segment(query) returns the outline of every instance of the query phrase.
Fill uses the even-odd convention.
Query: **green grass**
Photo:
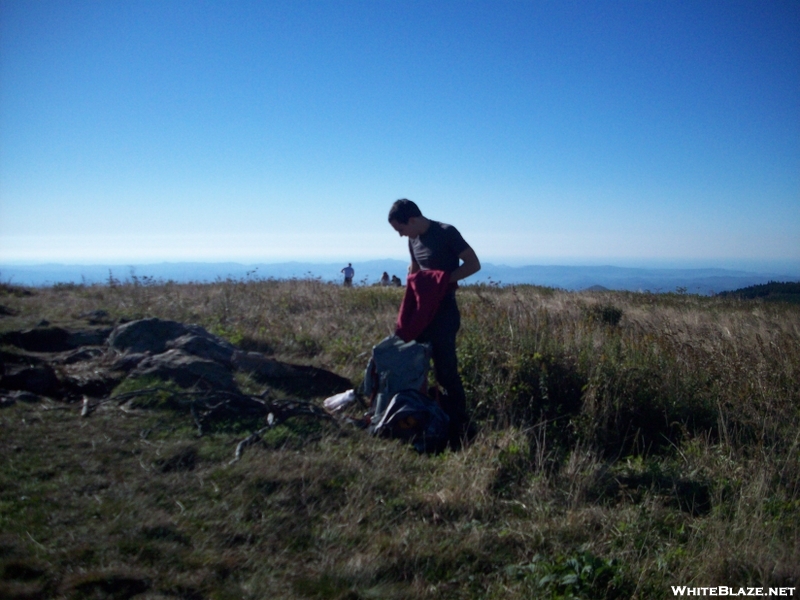
[[[121,409],[112,399],[83,419],[78,405],[18,403],[0,411],[0,596],[14,598],[176,597],[183,598],[672,598],[670,585],[797,586],[800,573],[800,310],[795,306],[672,294],[578,294],[527,286],[512,288],[476,286],[459,291],[462,314],[459,353],[470,409],[480,425],[477,440],[461,452],[422,457],[398,442],[372,439],[360,431],[297,418],[271,430],[231,465],[237,443],[257,424],[234,424],[199,435],[191,414],[162,391]],[[157,316],[201,325],[235,343],[291,361],[330,369],[359,383],[371,346],[391,331],[403,290],[380,288],[343,288],[313,281],[223,281],[203,286],[146,281],[39,289],[28,295],[10,285],[0,289],[0,302],[15,314],[0,319],[0,331],[31,327],[43,319],[59,325],[86,327],[80,315],[101,308],[113,319]],[[117,394],[152,386],[148,381],[123,383]],[[239,384],[254,394],[262,390],[256,383],[240,377]]]

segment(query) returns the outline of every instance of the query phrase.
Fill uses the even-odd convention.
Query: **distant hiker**
[[[390,278],[387,272],[383,272],[383,274],[380,280],[380,284],[383,286],[388,286],[392,283],[391,282]]]
[[[352,263],[348,263],[348,266],[344,267],[341,271],[344,275],[344,283],[343,285],[347,287],[351,287],[354,275],[354,270],[352,266]]]
[[[391,285],[398,287],[402,287],[402,282],[400,278],[395,275],[392,275],[391,280]]]
[[[433,312],[430,322],[415,339],[419,342],[429,342],[432,346],[432,355],[436,380],[447,392],[442,399],[442,407],[450,418],[450,444],[457,448],[467,432],[468,420],[465,395],[458,369],[456,350],[456,335],[460,325],[460,315],[456,299],[457,282],[479,271],[481,267],[478,257],[454,226],[425,218],[415,203],[407,199],[399,199],[391,206],[388,219],[390,224],[400,236],[409,237],[410,266],[407,286],[411,285],[415,274],[421,271],[442,271],[446,274],[443,279],[446,290],[437,308],[433,311],[420,310],[416,313]],[[437,288],[434,293],[436,298],[441,297]],[[401,307],[401,316],[406,307]]]

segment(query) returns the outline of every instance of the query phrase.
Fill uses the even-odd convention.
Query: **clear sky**
[[[510,263],[641,263],[675,260],[714,264],[739,260],[800,262],[800,1],[792,0],[403,1],[0,0],[0,261],[90,262],[352,260],[407,257],[406,245],[385,222],[391,202],[404,196],[417,202],[426,216],[456,225],[484,261]]]

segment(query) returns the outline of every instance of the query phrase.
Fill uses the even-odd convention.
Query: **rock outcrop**
[[[247,373],[253,381],[287,391],[306,399],[340,392],[352,387],[350,381],[323,369],[286,363],[256,352],[243,352],[197,325],[187,325],[174,321],[151,318],[124,323],[112,328],[96,328],[74,331],[46,324],[29,330],[8,332],[0,337],[0,343],[8,349],[0,352],[0,393],[4,407],[27,393],[26,399],[45,397],[67,401],[77,401],[83,396],[101,398],[108,395],[123,379],[147,377],[171,382],[183,389],[201,391],[216,391],[241,394],[235,380],[236,372]]]
[[[205,390],[239,391],[233,379],[233,372],[227,365],[193,355],[179,349],[170,349],[163,353],[147,357],[138,364],[135,369],[130,372],[129,377],[154,377],[158,379],[171,381],[184,389],[195,388]]]

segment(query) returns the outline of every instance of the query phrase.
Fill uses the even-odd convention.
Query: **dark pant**
[[[416,341],[431,343],[434,371],[437,382],[446,390],[446,395],[442,399],[442,407],[451,419],[451,431],[456,433],[461,431],[467,420],[465,395],[458,369],[456,350],[456,335],[460,327],[460,315],[455,296],[455,292],[451,292],[446,295],[432,321]]]

